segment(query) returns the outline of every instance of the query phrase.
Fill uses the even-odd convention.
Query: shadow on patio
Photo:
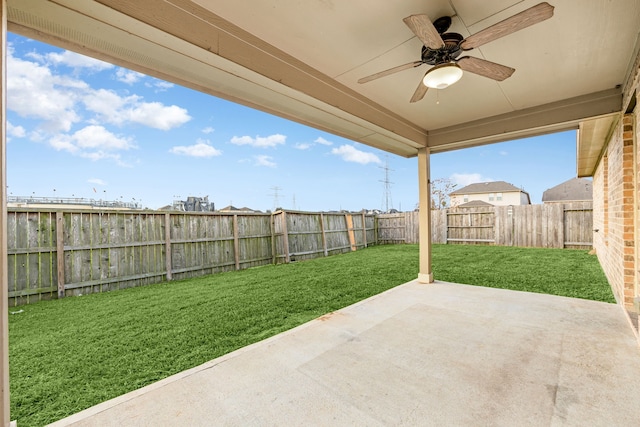
[[[618,305],[569,298],[438,282],[426,286],[413,281],[258,343],[66,418],[52,425],[102,426],[169,425],[550,425],[637,426],[640,397],[637,386],[640,375],[640,349],[623,311]]]

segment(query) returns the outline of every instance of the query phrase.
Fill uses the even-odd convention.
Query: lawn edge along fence
[[[8,263],[9,303],[14,306],[49,299],[107,291],[270,264],[285,263],[354,251],[375,243],[375,216],[363,213],[313,213],[294,211],[278,211],[274,213],[205,213],[166,211],[70,210],[10,208],[8,212]]]

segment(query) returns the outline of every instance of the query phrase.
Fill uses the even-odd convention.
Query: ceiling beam
[[[622,105],[622,94],[620,88],[616,88],[569,99],[469,122],[454,126],[428,131],[428,145],[434,153],[476,146],[574,129],[578,128],[580,122],[586,119],[605,115],[621,111]]]

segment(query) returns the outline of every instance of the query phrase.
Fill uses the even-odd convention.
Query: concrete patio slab
[[[318,425],[381,426],[388,425],[605,426],[640,426],[640,348],[621,308],[617,305],[560,297],[439,282],[427,285],[414,281],[171,377],[86,410],[51,425],[58,426],[233,426]]]

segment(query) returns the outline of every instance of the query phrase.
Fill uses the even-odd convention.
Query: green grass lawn
[[[44,302],[11,309],[10,322],[11,419],[17,419],[20,426],[42,425],[202,363],[413,279],[418,273],[418,247],[414,245],[390,245],[370,248],[352,253],[292,264],[271,266],[131,289]],[[435,245],[433,253],[434,274],[437,280],[546,293],[615,302],[596,258],[585,251],[468,246]]]

